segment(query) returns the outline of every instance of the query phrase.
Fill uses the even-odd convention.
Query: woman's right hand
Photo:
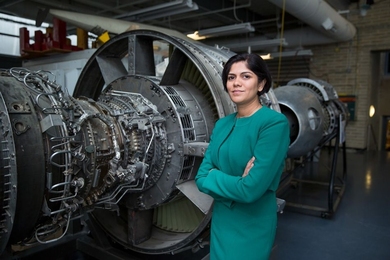
[[[252,157],[248,162],[245,169],[243,174],[242,177],[246,177],[249,173],[250,169],[254,166],[255,157]]]

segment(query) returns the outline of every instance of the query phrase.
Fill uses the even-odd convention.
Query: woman
[[[284,115],[261,105],[259,96],[269,91],[271,84],[271,76],[265,63],[260,56],[253,54],[239,54],[230,58],[223,69],[222,78],[224,87],[231,99],[236,105],[237,111],[217,121],[210,139],[210,143],[195,179],[199,190],[213,197],[214,202],[211,226],[210,260],[246,259],[269,259],[275,236],[277,217],[277,206],[275,192],[278,186],[289,144],[289,123]]]

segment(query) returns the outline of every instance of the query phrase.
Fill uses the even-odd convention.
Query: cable
[[[236,8],[237,10],[236,5],[236,0],[234,0],[234,4],[233,8],[234,18],[241,23],[243,23],[243,21],[238,18],[236,12]],[[244,6],[249,6],[250,8],[251,4],[251,0],[249,0],[248,4]]]
[[[284,30],[285,16],[285,4],[286,0],[283,0],[282,17],[282,21],[280,37],[281,41],[280,40],[279,51],[279,58],[278,67],[277,82],[279,85],[280,75],[281,66],[282,56],[282,49],[283,45],[282,42]]]

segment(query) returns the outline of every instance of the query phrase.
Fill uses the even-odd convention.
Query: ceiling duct
[[[285,10],[290,14],[294,16],[307,24],[323,34],[335,40],[340,41],[349,41],[354,37],[356,33],[356,29],[353,24],[348,21],[343,17],[335,10],[325,1],[321,0],[296,0],[294,1],[285,1]],[[270,2],[283,9],[283,0],[267,0]]]
[[[103,32],[106,31],[113,34],[119,34],[127,31],[136,30],[152,30],[161,32],[171,36],[174,36],[183,39],[190,40],[185,35],[175,30],[165,28],[136,22],[110,18],[87,14],[60,10],[54,9],[50,9],[49,13],[55,17],[63,21],[71,24],[75,26],[91,32],[99,31]]]
[[[350,40],[356,35],[356,29],[353,24],[349,22],[324,1],[320,0],[297,0],[295,1],[286,1],[285,11],[296,17],[310,26],[301,28],[288,30],[283,33],[283,37],[288,45],[289,50],[301,49],[302,47],[314,45],[329,44],[337,42]],[[257,42],[261,43],[265,41],[275,40],[279,37],[278,32],[261,36],[251,37],[250,40],[245,38],[234,38],[221,40],[219,39],[208,39],[203,42],[209,45],[225,46],[233,51],[242,51],[250,46],[253,51],[273,52],[276,51],[275,46],[268,46],[253,44]],[[268,0],[272,3],[283,9],[283,0]]]

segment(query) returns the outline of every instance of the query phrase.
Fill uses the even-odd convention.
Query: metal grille
[[[195,131],[193,121],[190,114],[188,114],[180,113],[180,119],[182,124],[184,137],[186,141],[193,141],[196,139],[195,136]],[[175,105],[179,108],[187,108],[187,107],[180,95],[178,95],[174,88],[170,87],[165,87],[165,89],[167,93],[170,97]]]
[[[187,156],[187,157],[184,161],[182,172],[180,177],[181,178],[179,179],[184,181],[189,179],[191,175],[193,168],[194,168],[195,158],[194,156]]]
[[[193,141],[196,139],[195,134],[195,133],[191,117],[190,115],[183,115],[180,117],[182,122],[184,135],[186,141]]]
[[[184,197],[183,197],[166,204],[162,205],[154,210],[153,220],[153,224],[161,229],[169,231],[186,233],[194,231],[201,222],[204,216],[203,214],[191,201]]]
[[[175,88],[169,87],[165,87],[165,90],[172,100],[175,105],[179,107],[185,107],[185,104],[181,97],[180,97],[174,89]]]
[[[10,181],[9,179],[10,175],[9,170],[10,166],[9,164],[10,156],[7,141],[1,141],[0,146],[1,150],[0,165],[1,172],[0,177],[0,183],[1,187],[0,198],[1,208],[2,210],[0,218],[0,230],[4,229],[5,228],[4,224],[5,218],[4,220],[4,216],[6,216],[6,212],[4,212],[8,209],[9,199]],[[0,122],[1,124],[1,120],[0,118]]]

